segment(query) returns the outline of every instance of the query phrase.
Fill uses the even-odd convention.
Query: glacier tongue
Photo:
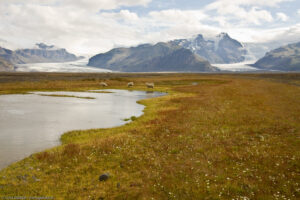
[[[16,71],[21,72],[87,72],[85,73],[94,72],[111,72],[111,70],[104,69],[92,67],[87,66],[88,60],[87,58],[84,59],[72,62],[54,63],[35,63],[21,64],[17,64]]]
[[[243,62],[239,63],[225,64],[214,64],[212,65],[223,71],[239,72],[254,71],[260,70],[254,67],[248,66],[251,64],[255,63],[255,61],[253,60],[251,61]]]

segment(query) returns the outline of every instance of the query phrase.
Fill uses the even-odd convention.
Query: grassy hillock
[[[136,85],[130,89],[145,90],[144,82],[155,82],[155,90],[168,92],[167,96],[139,101],[146,106],[144,115],[121,127],[68,132],[61,137],[62,145],[33,155],[0,171],[0,197],[15,196],[53,197],[57,199],[300,199],[300,103],[299,74],[266,75],[238,75],[154,74],[124,75],[120,77],[105,77],[110,88],[126,89],[127,82],[134,81]],[[14,79],[10,77],[8,82],[0,84],[0,94],[21,93],[32,91],[76,90],[99,89],[99,83],[104,80],[102,75],[88,79],[87,75],[74,79],[46,80],[32,81],[28,76],[24,82],[22,74],[16,74]],[[109,173],[109,178],[105,181],[99,181],[99,175]],[[47,78],[55,76],[50,74]]]

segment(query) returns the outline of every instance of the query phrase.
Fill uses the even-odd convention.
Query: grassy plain
[[[68,132],[61,136],[62,145],[33,155],[0,171],[0,197],[24,196],[31,197],[54,197],[54,199],[300,199],[300,90],[299,86],[300,74],[139,74],[77,74],[37,73],[33,74],[19,73],[2,73],[0,77],[0,94],[25,93],[29,91],[56,91],[60,90],[81,91],[100,88],[99,83],[106,80],[110,88],[127,89],[127,82],[135,81],[134,90],[147,90],[144,82],[154,82],[156,91],[168,92],[167,96],[139,101],[146,106],[144,115],[123,126],[109,129],[99,129]],[[109,173],[111,177],[107,181],[101,182],[97,179],[103,173]]]

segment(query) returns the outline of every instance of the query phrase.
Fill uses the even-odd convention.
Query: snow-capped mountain
[[[148,44],[143,44],[135,47],[125,48],[115,48],[110,51],[105,53],[101,53],[94,56],[89,60],[88,66],[98,67],[115,71],[130,72],[198,72],[215,72],[220,70],[210,65],[208,61],[197,55],[190,50],[175,44],[161,42],[154,45]]]
[[[247,51],[243,45],[238,41],[232,38],[226,33],[222,33],[214,37],[206,39],[200,34],[193,38],[187,39],[178,39],[169,42],[178,45],[190,50],[195,53],[207,60],[211,63],[236,63],[245,61],[245,57],[247,53]]]
[[[63,48],[59,48],[52,45],[49,46],[43,43],[37,43],[33,48],[21,49],[16,50],[14,51],[0,47],[0,57],[14,64],[36,63],[62,62],[67,62],[74,61],[84,58],[82,57],[77,57],[77,56],[73,54],[68,52],[67,50]]]

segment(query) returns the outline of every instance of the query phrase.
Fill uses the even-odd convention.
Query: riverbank
[[[58,199],[201,199],[279,199],[285,198],[296,199],[300,197],[300,155],[299,148],[300,90],[294,83],[299,83],[299,75],[284,74],[280,76],[247,75],[173,74],[133,74],[110,77],[106,74],[92,77],[73,77],[67,74],[63,75],[67,80],[55,74],[42,74],[46,78],[39,80],[38,76],[21,81],[13,81],[0,84],[0,94],[23,93],[30,91],[47,91],[62,90],[81,91],[99,88],[99,83],[105,79],[110,88],[127,89],[126,83],[133,80],[136,86],[131,89],[145,90],[144,82],[155,82],[155,90],[170,93],[167,96],[139,101],[146,106],[143,116],[128,124],[117,128],[74,131],[64,134],[61,139],[62,145],[44,152],[38,153],[8,167],[0,172],[0,196],[46,196]],[[104,173],[110,173],[110,178],[106,181],[99,181],[99,176]]]

